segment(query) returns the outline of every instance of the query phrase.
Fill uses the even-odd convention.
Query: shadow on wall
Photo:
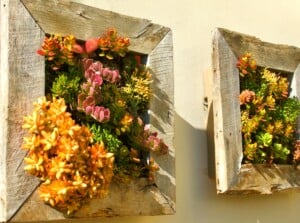
[[[210,193],[215,193],[215,184],[214,179],[209,177],[209,173],[214,165],[213,160],[208,158],[208,154],[214,155],[208,151],[208,145],[210,150],[212,142],[208,142],[207,137],[207,133],[206,129],[199,129],[194,127],[189,123],[184,120],[181,116],[175,113],[175,143],[174,141],[176,152],[176,174],[177,196],[177,210],[180,211],[179,205],[181,196],[189,196],[192,198],[192,202],[198,202],[202,200],[204,195],[206,198]]]

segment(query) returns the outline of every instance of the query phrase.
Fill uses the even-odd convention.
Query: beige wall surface
[[[207,111],[203,105],[203,99],[209,89],[205,89],[204,78],[211,66],[211,46],[213,30],[217,27],[221,27],[256,36],[268,42],[287,44],[300,47],[300,0],[294,0],[186,0],[182,1],[166,0],[75,0],[77,2],[128,15],[152,20],[152,22],[170,27],[173,31],[174,51],[175,99],[175,126],[176,168],[177,200],[176,204],[177,214],[170,216],[138,217],[109,218],[96,221],[106,223],[232,223],[300,223],[299,207],[300,201],[300,194],[296,192],[282,193],[269,196],[217,196],[214,181],[208,177],[208,167],[206,129]]]

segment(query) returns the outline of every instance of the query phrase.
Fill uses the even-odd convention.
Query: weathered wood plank
[[[297,97],[300,99],[300,64],[299,64],[296,69],[293,75],[290,86],[291,86],[291,90],[290,95],[292,97],[296,96]],[[298,138],[300,141],[300,115],[298,118]]]
[[[102,199],[94,199],[83,205],[81,209],[76,212],[72,218],[77,219],[98,218],[118,216],[147,215],[157,215],[170,214],[174,210],[170,207],[169,202],[160,191],[157,187],[148,184],[147,180],[144,178],[133,180],[130,184],[126,184],[114,182],[111,184],[108,196]],[[29,221],[61,220],[70,218],[70,216],[65,216],[60,212],[44,204],[40,199],[37,191],[35,191],[29,199],[11,221],[16,222]]]
[[[259,66],[266,67],[270,67],[276,70],[282,71],[289,72],[293,73],[300,62],[300,49],[296,47],[287,45],[280,44],[276,44],[263,41],[253,36],[247,35],[221,28],[218,28],[219,31],[228,44],[230,48],[236,57],[243,55],[247,52],[251,52],[251,53],[256,60]]]
[[[300,95],[300,63],[295,70],[295,72],[294,73],[290,84],[291,88],[290,96],[292,97],[294,96],[299,97]]]
[[[71,34],[82,40],[88,39],[93,37],[97,37],[106,31],[110,27],[115,27],[121,35],[125,35],[131,39],[131,43],[130,50],[144,54],[148,54],[152,51],[170,29],[159,25],[151,23],[151,21],[123,15],[109,11],[104,10],[64,0],[50,0],[46,1],[42,0],[21,0],[45,33],[58,33],[64,35]]]
[[[239,74],[236,68],[236,57],[223,37],[222,33],[217,30],[215,33],[213,43],[213,66],[214,74],[213,99],[214,123],[216,168],[216,176],[218,193],[222,193],[228,189],[240,168],[242,159],[242,146],[240,116],[240,107],[238,98],[239,96]]]
[[[175,175],[175,150],[173,145],[174,135],[174,88],[173,65],[173,55],[172,34],[171,30],[148,56],[148,64],[154,74],[152,86],[153,94],[150,105],[150,117],[151,129],[157,131],[159,135],[163,136],[163,139],[169,147],[169,154],[165,155],[160,155],[152,154],[160,169],[156,175],[156,183],[158,187],[165,196],[169,198],[170,205],[175,209],[175,196],[176,192]]]
[[[0,17],[1,15],[0,24],[0,30],[1,34],[0,43],[0,93],[1,97],[0,104],[0,150],[1,148],[0,157],[0,222],[7,220],[7,207],[6,209],[7,203],[7,195],[6,188],[7,190],[6,179],[6,158],[7,136],[7,126],[8,106],[7,108],[8,100],[7,87],[9,82],[8,79],[8,75],[3,75],[7,73],[9,64],[7,59],[8,53],[8,48],[3,46],[7,46],[9,41],[8,28],[9,24],[8,19],[9,12],[7,6],[6,8],[7,2],[6,0],[0,0]]]
[[[236,180],[230,189],[225,193],[232,194],[237,194],[235,193],[244,194],[254,193],[261,194],[272,194],[273,192],[287,190],[295,189],[299,190],[300,184],[300,168],[298,165],[297,167],[290,165],[276,165],[254,164],[243,164],[237,177]]]
[[[173,129],[174,121],[173,112],[174,106],[173,89],[173,60],[172,37],[170,29],[162,26],[153,24],[146,20],[129,17],[110,12],[104,11],[65,1],[24,1],[26,8],[33,11],[28,12],[20,0],[0,0],[1,13],[0,28],[1,33],[0,44],[0,90],[2,99],[0,103],[0,144],[1,148],[0,159],[0,221],[33,221],[62,220],[68,218],[61,213],[43,203],[38,196],[37,187],[39,183],[38,179],[25,173],[23,169],[23,160],[25,153],[21,149],[23,134],[21,127],[24,115],[31,113],[33,101],[44,94],[45,77],[44,72],[44,60],[35,53],[44,38],[44,30],[48,33],[55,33],[79,35],[83,39],[97,36],[111,26],[117,27],[121,33],[133,39],[130,50],[148,55],[150,68],[155,72],[155,80],[153,85],[154,99],[151,103],[151,113],[150,124],[162,135],[165,142],[169,145],[170,153],[164,158],[155,156],[161,169],[157,176],[156,185],[150,184],[144,179],[137,179],[129,185],[124,185],[117,182],[112,182],[110,195],[103,200],[93,200],[76,213],[75,218],[84,218],[129,215],[150,215],[175,214],[175,153],[173,145],[174,134]],[[47,11],[45,15],[32,16],[39,13],[43,14]],[[80,25],[74,23],[78,18]],[[88,19],[89,15],[96,19]],[[99,31],[95,28],[100,26]]]
[[[35,52],[41,41],[44,37],[44,34],[36,24],[28,12],[18,0],[11,0],[9,1],[1,1],[1,75],[0,79],[1,85],[1,100],[0,104],[1,108],[1,132],[0,136],[1,154],[1,180],[5,185],[5,191],[1,193],[0,197],[3,202],[0,208],[2,212],[1,220],[6,221],[11,218],[27,198],[34,190],[37,184],[37,180],[24,173],[22,163],[25,152],[21,150],[23,132],[21,128],[23,116],[31,111],[32,102],[38,97],[44,94],[44,62],[42,58],[36,57]]]
[[[217,192],[221,194],[226,193],[230,194],[235,193],[253,193],[270,194],[277,190],[300,189],[300,176],[299,167],[296,168],[291,165],[281,165],[241,164],[242,158],[242,143],[240,119],[240,107],[238,98],[239,94],[239,76],[236,64],[237,58],[247,52],[252,53],[254,58],[258,61],[258,65],[292,74],[291,82],[292,92],[292,96],[300,97],[300,92],[299,88],[300,80],[299,69],[300,49],[296,47],[263,42],[254,37],[238,33],[223,29],[217,29],[215,33],[213,44],[213,67],[214,75],[213,98],[215,145],[215,157],[217,188]]]

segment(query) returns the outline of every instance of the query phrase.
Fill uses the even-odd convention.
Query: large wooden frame
[[[214,140],[215,156],[215,166],[217,193],[221,194],[228,193],[252,193],[271,194],[273,191],[300,188],[300,168],[289,165],[275,165],[241,164],[243,155],[240,117],[239,90],[239,74],[236,65],[238,58],[248,52],[250,52],[256,60],[259,66],[271,68],[281,72],[289,73],[293,76],[291,86],[294,95],[300,97],[300,76],[299,72],[300,68],[300,49],[292,46],[275,44],[264,42],[254,37],[219,28],[215,32],[213,43],[213,72],[214,76],[213,97]]]
[[[110,216],[175,214],[175,153],[173,145],[173,125],[174,121],[173,112],[173,57],[172,34],[169,28],[152,23],[148,20],[131,17],[63,0],[0,0],[1,13],[0,28],[1,33],[0,46],[0,89],[1,93],[0,114],[0,222],[13,221],[42,221],[67,219],[64,215],[40,201],[37,190],[39,183],[37,179],[25,173],[23,169],[23,159],[25,155],[21,148],[23,133],[21,128],[23,116],[32,110],[32,102],[44,94],[44,61],[42,57],[37,56],[36,52],[44,38],[45,33],[72,34],[80,39],[86,39],[98,36],[110,27],[115,27],[121,35],[128,36],[131,40],[130,50],[147,56],[147,63],[156,76],[152,86],[154,94],[150,107],[150,123],[153,129],[159,133],[169,147],[170,151],[168,155],[155,157],[155,161],[159,164],[160,168],[156,176],[155,185],[149,185],[145,179],[138,179],[130,184],[122,185],[112,183],[109,195],[102,200],[93,200],[84,206],[75,214],[74,218],[86,218]]]

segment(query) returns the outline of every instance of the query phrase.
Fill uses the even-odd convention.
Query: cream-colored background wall
[[[300,0],[186,0],[182,1],[162,0],[74,0],[78,2],[132,16],[149,19],[156,23],[170,27],[173,31],[174,53],[175,99],[175,126],[176,168],[177,200],[176,205],[177,213],[173,216],[137,217],[128,217],[104,219],[98,222],[111,223],[234,223],[296,223],[300,222],[299,208],[300,204],[300,194],[295,192],[279,194],[268,196],[217,196],[215,192],[215,182],[209,178],[207,172],[207,156],[206,123],[207,112],[203,105],[203,98],[206,94],[205,92],[204,75],[208,75],[211,64],[211,49],[212,33],[216,27],[222,27],[256,36],[270,42],[288,44],[300,47]]]

